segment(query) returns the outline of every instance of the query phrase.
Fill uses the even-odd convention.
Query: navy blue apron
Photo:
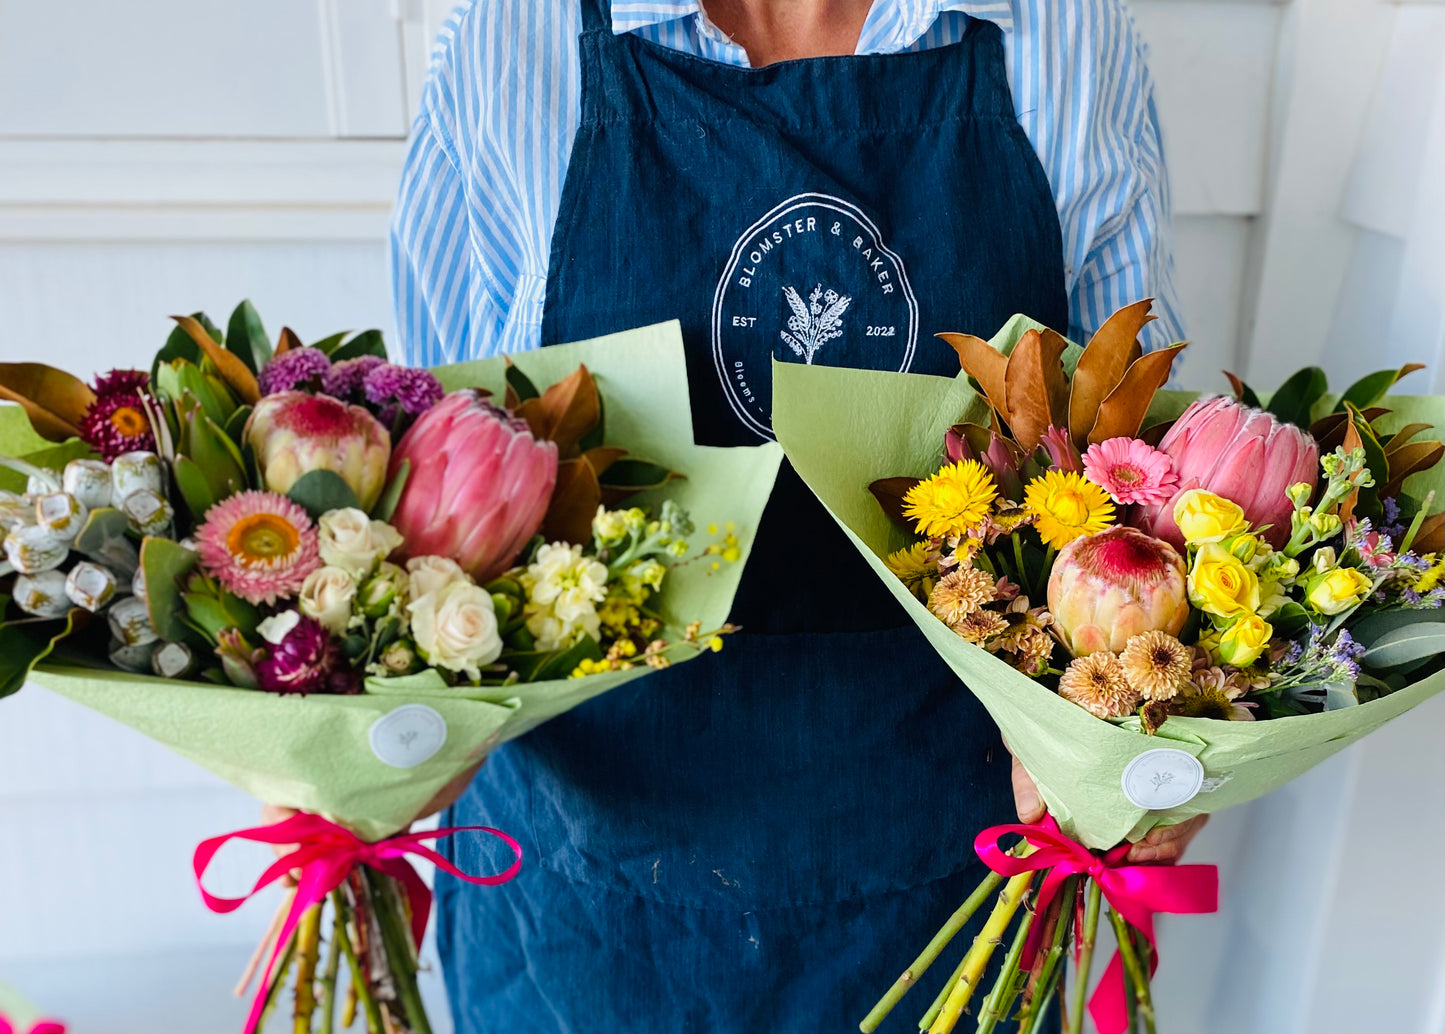
[[[720,653],[642,679],[567,713],[494,754],[446,822],[495,824],[519,836],[527,853],[523,875],[499,889],[439,880],[439,942],[458,1031],[849,1031],[981,875],[971,841],[982,826],[1012,819],[1008,755],[986,713],[952,675],[795,474],[785,466],[763,520],[732,617],[745,628]],[[956,45],[908,54],[814,58],[749,70],[708,61],[612,31],[604,0],[583,0],[582,109],[552,247],[541,340],[551,345],[680,317],[687,347],[696,440],[711,445],[751,444],[769,436],[771,358],[952,376],[959,367],[936,331],[989,332],[1024,310],[1063,332],[1067,322],[1060,230],[1049,184],[1012,108],[998,27],[976,19]],[[456,837],[450,849],[462,867],[495,864],[480,840]],[[910,1031],[928,1002],[910,1003],[888,1025]]]

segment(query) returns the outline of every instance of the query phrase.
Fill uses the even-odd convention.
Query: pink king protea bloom
[[[267,489],[284,496],[305,473],[320,469],[332,470],[348,484],[365,510],[375,505],[385,483],[391,447],[389,433],[363,406],[345,404],[331,397],[287,389],[260,399],[247,422],[243,435],[254,451]]]
[[[1055,616],[1054,628],[1075,658],[1103,650],[1122,653],[1131,637],[1155,630],[1177,635],[1189,616],[1184,559],[1171,545],[1132,528],[1117,526],[1074,540],[1061,550],[1052,568],[1047,593],[1049,611]]]
[[[1282,548],[1290,536],[1293,507],[1286,490],[1295,483],[1316,484],[1318,476],[1318,447],[1311,436],[1293,425],[1282,423],[1269,413],[1221,396],[1194,401],[1159,443],[1159,450],[1169,455],[1179,480],[1175,491],[1157,503],[1139,508],[1130,518],[1130,523],[1183,549],[1184,541],[1172,515],[1177,497],[1192,489],[1204,489],[1238,504],[1252,526],[1271,525],[1262,535],[1274,548]]]
[[[405,538],[401,550],[406,557],[433,555],[449,557],[483,584],[506,569],[541,525],[557,479],[558,457],[555,442],[536,440],[525,421],[513,417],[473,390],[451,393],[420,416],[393,451],[391,472],[394,477],[403,461],[410,463],[410,472],[390,522]]]

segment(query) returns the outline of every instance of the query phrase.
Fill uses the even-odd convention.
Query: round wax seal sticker
[[[447,732],[446,722],[440,713],[428,706],[419,704],[405,704],[379,717],[370,727],[369,736],[370,747],[378,759],[387,765],[398,768],[411,768],[421,764],[433,757],[445,743]]]
[[[1182,750],[1170,748],[1155,748],[1140,754],[1126,767],[1121,780],[1124,795],[1136,806],[1150,810],[1165,810],[1185,804],[1200,792],[1204,781],[1203,765],[1192,755]]]

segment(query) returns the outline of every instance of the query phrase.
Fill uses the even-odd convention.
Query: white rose
[[[298,598],[298,605],[301,613],[320,622],[334,635],[344,634],[350,617],[357,590],[356,580],[349,571],[337,566],[322,566],[307,576],[302,585]]]
[[[409,605],[412,634],[419,654],[431,665],[462,673],[474,681],[480,677],[480,667],[490,664],[501,655],[502,645],[491,595],[470,581],[453,581],[435,592],[424,594]]]
[[[470,583],[470,579],[457,562],[449,558],[435,555],[412,557],[407,563],[408,582],[407,587],[408,599],[413,601],[438,591],[448,585],[459,582]]]
[[[383,559],[402,544],[403,538],[397,530],[385,522],[371,519],[360,509],[346,508],[324,513],[318,522],[320,554],[323,564],[344,569],[357,579],[363,577],[378,559]]]

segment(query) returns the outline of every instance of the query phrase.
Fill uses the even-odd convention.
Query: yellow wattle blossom
[[[1051,470],[1027,483],[1024,503],[1036,517],[1035,525],[1045,546],[1059,548],[1080,537],[1102,531],[1113,522],[1115,511],[1114,503],[1106,491],[1078,473]]]
[[[904,496],[904,516],[916,522],[916,533],[933,538],[943,538],[963,535],[979,524],[988,514],[997,492],[992,474],[978,461],[968,460],[944,466],[936,473],[913,487]]]

